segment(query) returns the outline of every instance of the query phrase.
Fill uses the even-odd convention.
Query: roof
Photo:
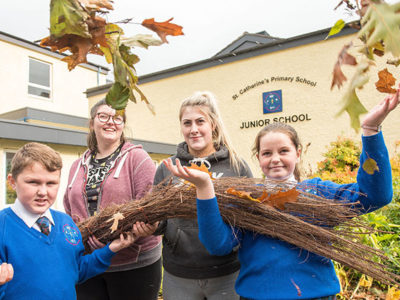
[[[17,140],[32,141],[57,144],[86,147],[86,142],[88,131],[89,120],[85,118],[69,115],[36,109],[34,108],[26,107],[20,109],[0,114],[0,138],[6,139]],[[176,151],[176,145],[137,139],[129,139],[136,144],[141,144],[146,151],[150,153],[155,153],[173,155]]]
[[[325,40],[328,35],[330,28],[320,30],[289,38],[283,39],[270,36],[265,32],[253,34],[245,33],[215,55],[210,58],[187,64],[144,75],[139,76],[139,84],[141,84],[192,72],[209,68],[257,56],[284,50]],[[112,83],[98,86],[86,90],[88,97],[105,93],[111,87]],[[353,34],[357,32],[357,30],[347,25],[341,32],[330,38],[330,39],[342,36]],[[254,42],[254,46],[249,46],[253,40],[260,43]]]
[[[8,42],[28,49],[39,52],[46,55],[61,59],[67,56],[66,54],[51,51],[49,48],[43,47],[33,42],[12,35],[2,31],[0,31],[0,40]],[[103,66],[89,62],[79,65],[97,72],[99,71],[106,76],[110,70],[110,69],[104,66]]]

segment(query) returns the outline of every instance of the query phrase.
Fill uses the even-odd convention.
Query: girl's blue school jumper
[[[331,260],[304,250],[285,242],[262,235],[257,235],[248,231],[235,230],[234,235],[231,227],[222,221],[216,198],[207,200],[197,200],[199,230],[199,237],[210,253],[216,255],[225,255],[231,252],[234,247],[239,245],[239,258],[241,265],[240,273],[236,282],[236,291],[241,296],[250,299],[305,299],[316,298],[333,295],[340,292],[340,285]],[[366,159],[371,158],[375,160],[379,168],[373,175],[369,175],[360,166],[357,176],[357,183],[341,185],[316,178],[299,183],[298,189],[305,189],[325,198],[342,199],[353,202],[360,201],[363,206],[363,213],[370,212],[391,202],[392,196],[392,182],[390,162],[382,134],[362,137],[363,149],[360,159],[361,166]]]
[[[0,299],[59,299],[68,300],[76,299],[75,285],[105,271],[108,267],[114,254],[108,246],[94,251],[91,255],[83,255],[84,248],[80,231],[69,216],[61,212],[51,210],[55,225],[52,227],[49,237],[33,228],[29,228],[9,207],[0,212],[0,263],[6,262],[12,264],[14,271],[13,279],[0,287]]]

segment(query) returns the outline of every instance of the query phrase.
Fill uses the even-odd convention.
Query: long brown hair
[[[96,136],[93,127],[94,118],[96,117],[98,109],[103,105],[108,105],[105,99],[103,99],[99,101],[91,108],[90,115],[89,128],[89,132],[87,138],[87,145],[90,151],[94,151],[97,152],[98,150],[97,144],[98,145]],[[126,142],[126,139],[124,133],[122,132],[120,139],[121,144]],[[124,125],[126,122],[126,116],[125,112],[122,116],[124,120]]]
[[[183,112],[186,107],[197,107],[206,115],[209,120],[211,124],[213,129],[212,136],[214,147],[217,151],[222,147],[220,146],[225,146],[229,153],[231,165],[236,172],[239,173],[240,169],[241,160],[232,146],[226,131],[224,127],[222,119],[220,115],[217,103],[216,97],[212,93],[207,91],[201,92],[196,92],[191,96],[183,100],[180,107],[179,114],[179,120],[182,121]]]
[[[279,132],[287,135],[290,139],[295,147],[297,151],[302,149],[302,146],[300,140],[296,131],[293,127],[285,123],[275,122],[266,126],[259,131],[257,135],[253,146],[252,151],[253,156],[259,155],[260,147],[260,142],[261,138],[271,132]],[[300,181],[301,174],[300,170],[299,163],[296,163],[294,171],[295,180]]]

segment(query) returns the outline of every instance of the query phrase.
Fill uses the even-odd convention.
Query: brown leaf
[[[206,173],[210,176],[211,179],[213,179],[212,177],[212,173],[210,172],[209,171],[206,165],[202,162],[200,166],[199,166],[195,163],[191,163],[189,167],[187,168],[199,170]]]
[[[396,89],[395,89],[391,86],[395,85],[396,81],[396,80],[390,72],[389,72],[386,67],[385,69],[378,72],[379,80],[375,83],[377,90],[383,93],[392,93],[392,94],[396,93]]]
[[[251,193],[249,192],[235,190],[234,188],[228,188],[226,191],[227,195],[228,194],[234,195],[240,197],[238,198],[246,199],[259,202],[258,200],[252,197],[251,198]]]
[[[331,90],[336,85],[339,89],[347,79],[343,73],[341,69],[341,65],[347,64],[348,65],[357,65],[357,62],[354,56],[350,55],[347,51],[352,45],[352,43],[350,43],[344,46],[339,54],[337,62],[335,64],[333,72],[333,77],[331,86]]]
[[[59,38],[55,38],[52,36],[42,39],[40,45],[44,47],[50,47],[52,51],[57,51],[61,53],[70,50],[72,54],[62,59],[68,63],[68,68],[70,71],[75,68],[78,64],[87,62],[87,54],[90,53],[99,55],[103,55],[103,52],[97,47],[100,45],[107,48],[108,46],[105,36],[105,29],[106,21],[100,17],[91,17],[87,22],[92,39],[73,34],[66,34]]]
[[[266,202],[270,205],[281,210],[285,210],[285,203],[290,202],[297,202],[297,197],[300,193],[295,189],[297,188],[293,188],[287,191],[280,191],[275,194],[271,194],[267,198],[262,201]]]
[[[155,22],[153,17],[150,19],[146,19],[142,22],[142,26],[143,26],[157,33],[157,34],[161,39],[164,43],[168,43],[168,42],[165,36],[170,35],[174,36],[183,35],[182,29],[183,27],[169,22],[174,18],[170,18],[169,20],[162,22]]]
[[[113,3],[113,1],[111,0],[78,0],[81,4],[83,6],[87,9],[93,11],[101,11],[102,7],[103,8],[110,10],[113,10],[113,7],[111,3]]]

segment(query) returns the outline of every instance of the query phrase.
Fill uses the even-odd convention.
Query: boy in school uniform
[[[84,248],[80,231],[73,221],[67,214],[49,208],[55,202],[59,186],[62,163],[60,155],[50,147],[39,143],[28,143],[19,149],[11,163],[11,171],[8,177],[8,181],[17,194],[17,199],[12,206],[0,211],[0,264],[0,299],[76,299],[75,285],[105,271],[108,267],[115,253],[133,243],[134,238],[132,233],[124,235],[102,248],[96,250],[91,254],[83,256]]]

